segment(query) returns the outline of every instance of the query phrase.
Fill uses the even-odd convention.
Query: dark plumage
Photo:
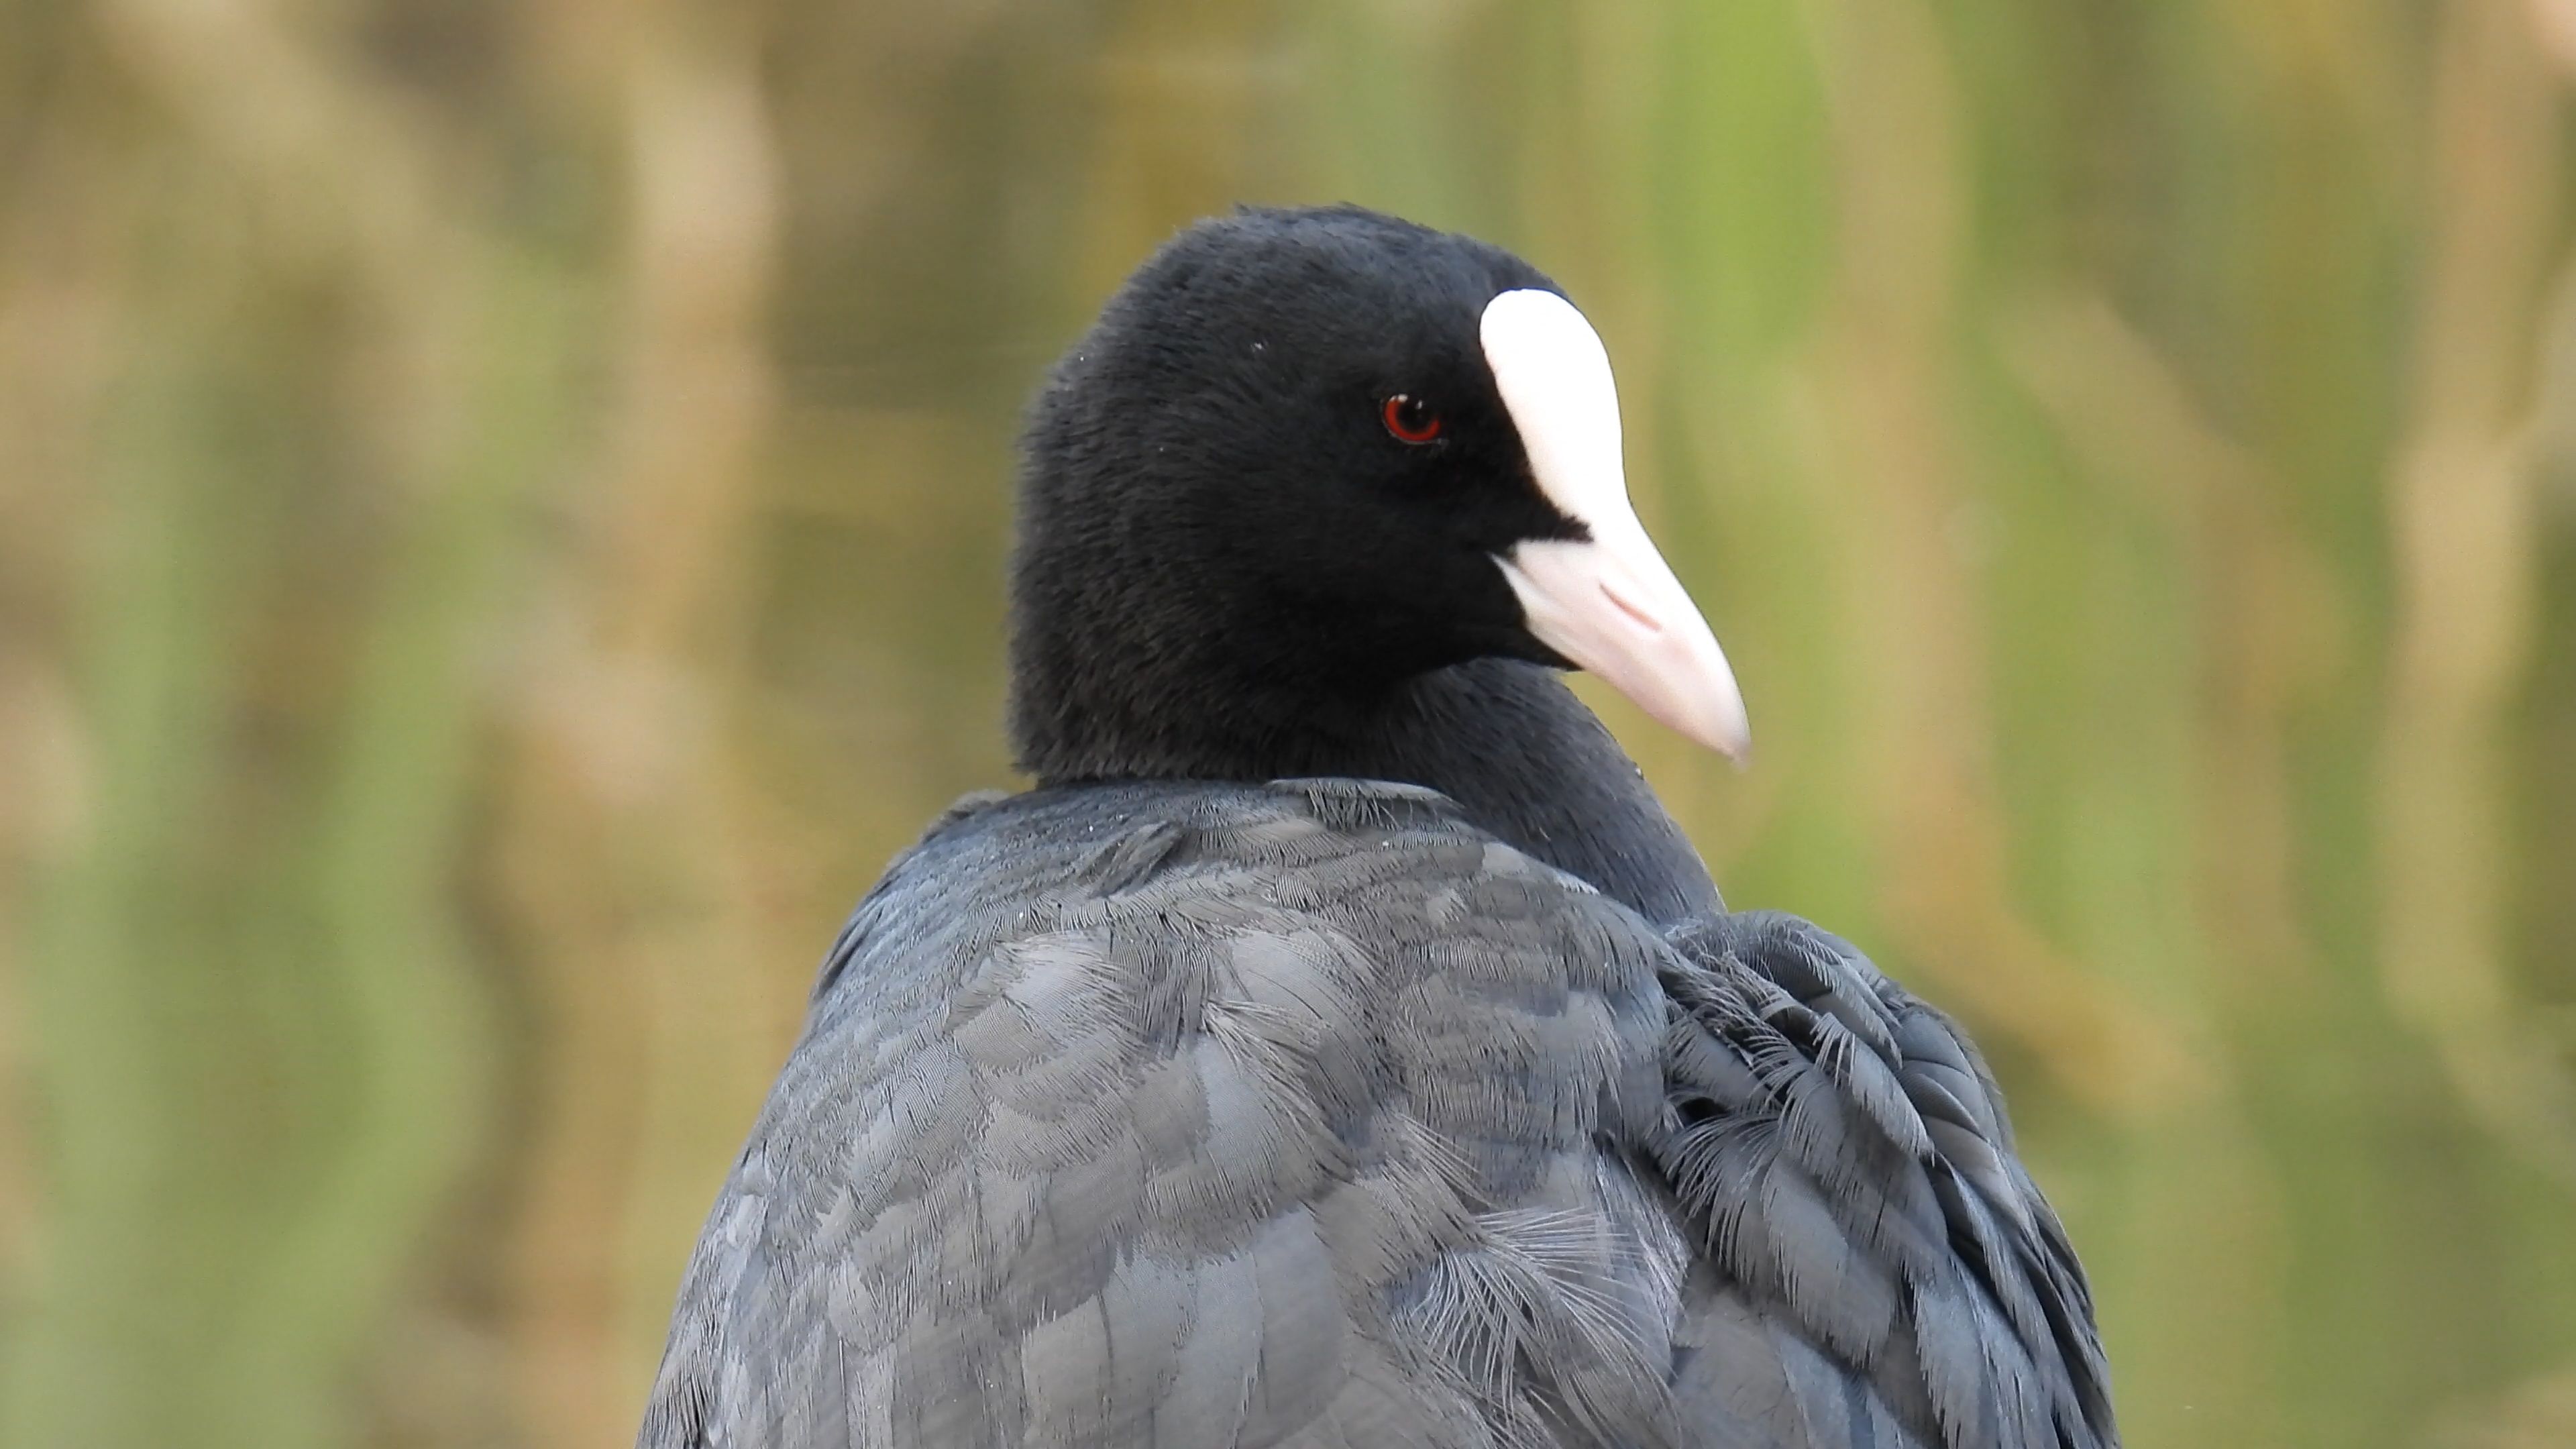
[[[1530,379],[1608,390],[1520,339],[1582,342],[1544,278],[1492,247],[1350,210],[1246,213],[1188,231],[1140,273],[1050,381],[1030,429],[1014,652],[1014,733],[1038,789],[960,804],[886,871],[830,953],[807,1025],[690,1261],[641,1443],[645,1449],[862,1446],[1636,1446],[2107,1446],[2117,1442],[2084,1278],[2053,1216],[2015,1157],[2000,1097],[1970,1044],[1841,941],[1794,918],[1725,912],[1696,855],[1608,735],[1545,666],[1584,658],[1702,739],[1741,743],[1722,656],[1601,480],[1566,460],[1598,408],[1551,415]],[[1396,397],[1436,400],[1440,446],[1405,439],[1430,409],[1381,415]]]

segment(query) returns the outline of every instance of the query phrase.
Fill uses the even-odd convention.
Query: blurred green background
[[[1013,418],[1036,375],[1128,268],[1180,222],[1239,200],[1354,199],[1512,244],[1563,280],[1604,332],[1622,376],[1640,504],[1740,663],[1762,752],[1740,776],[1606,704],[1738,901],[1812,913],[1967,1020],[2013,1090],[2026,1150],[2092,1268],[2132,1446],[2576,1445],[2576,0],[1715,0],[1248,3],[809,0],[23,0],[0,17],[0,1442],[14,1448],[622,1445],[632,1434],[687,1246],[796,1027],[813,964],[884,859],[955,793],[1005,782],[999,637]]]

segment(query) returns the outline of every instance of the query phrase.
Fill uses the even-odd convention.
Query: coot
[[[2105,1446],[2117,1442],[2085,1278],[2053,1214],[2017,1160],[1997,1088],[1965,1036],[1831,935],[1794,917],[1727,911],[1689,843],[1557,670],[1592,669],[1670,727],[1731,754],[1748,738],[1740,697],[1715,639],[1628,507],[1611,370],[1595,332],[1549,279],[1502,249],[1358,209],[1249,210],[1188,229],[1142,267],[1050,376],[1028,427],[1015,581],[1011,730],[1034,789],[961,802],[890,866],[828,955],[808,1021],[690,1260],[641,1440],[646,1449],[861,1446],[1509,1446]]]

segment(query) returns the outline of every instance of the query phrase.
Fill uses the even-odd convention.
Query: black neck
[[[1375,689],[1288,693],[1246,677],[1177,697],[1141,690],[1086,690],[1066,673],[1074,659],[1045,660],[1022,648],[1013,726],[1023,765],[1046,784],[1109,778],[1265,779],[1324,776],[1388,779],[1435,788],[1457,801],[1478,824],[1514,846],[1595,886],[1660,924],[1723,909],[1701,858],[1603,725],[1548,668],[1504,659],[1480,659]],[[1187,708],[1189,698],[1224,700],[1222,712]]]
[[[1422,676],[1405,687],[1346,774],[1419,783],[1449,794],[1480,824],[1523,851],[1582,879],[1661,924],[1722,910],[1719,894],[1700,856],[1604,725],[1549,668],[1489,658]]]

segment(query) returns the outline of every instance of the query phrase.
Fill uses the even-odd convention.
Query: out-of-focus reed
[[[1737,777],[1603,701],[1739,901],[1814,913],[1967,1019],[2008,1078],[2029,1155],[2092,1265],[2133,1445],[2542,1446],[2576,1430],[2576,249],[2570,246],[2570,0],[2208,0],[2155,7],[1907,0],[850,5],[62,0],[0,27],[0,1441],[15,1446],[608,1446],[630,1437],[682,1256],[798,1020],[812,963],[877,866],[953,794],[1009,780],[997,723],[1010,441],[1020,397],[1110,284],[1175,224],[1239,200],[1355,199],[1510,242],[1558,274],[1604,329],[1622,376],[1637,492],[1743,668],[1763,754]]]

